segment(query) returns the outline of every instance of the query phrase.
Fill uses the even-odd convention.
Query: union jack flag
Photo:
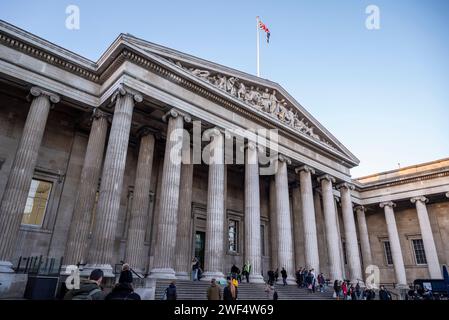
[[[270,31],[266,25],[259,19],[259,29],[264,30],[262,31],[266,32],[267,38],[267,43],[269,43],[270,35]]]

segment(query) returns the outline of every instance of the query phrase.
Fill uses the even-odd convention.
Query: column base
[[[250,274],[249,279],[250,283],[265,283],[265,281],[262,275],[258,274],[254,275]],[[241,280],[243,281],[246,279],[244,278]]]
[[[86,264],[80,271],[80,275],[84,277],[89,277],[91,272],[96,269],[100,269],[102,270],[104,274],[104,278],[115,278],[115,276],[113,272],[113,268],[111,265],[107,264]]]
[[[223,273],[218,271],[207,271],[202,274],[201,281],[212,281],[210,280],[214,278],[217,280],[225,278]]]
[[[171,268],[155,268],[151,270],[149,277],[155,279],[171,279],[175,280],[176,278],[175,271]]]
[[[191,280],[191,273],[185,272],[176,272],[175,276],[176,276],[177,279],[182,280]]]
[[[12,270],[13,264],[8,261],[0,261],[0,299],[23,299],[28,278],[28,274],[23,274],[15,273],[13,269]]]

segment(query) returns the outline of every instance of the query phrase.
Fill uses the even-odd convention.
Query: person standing
[[[131,283],[127,282],[119,282],[119,283],[115,285],[111,292],[105,297],[105,300],[141,300],[141,297],[136,293],[134,291]]]
[[[380,285],[379,296],[379,300],[392,300],[391,295],[387,289],[382,285],[381,287]]]
[[[216,284],[216,279],[214,278],[212,279],[211,280],[211,284],[207,291],[207,299],[210,300],[221,300],[222,298],[220,287]]]
[[[348,289],[346,281],[342,281],[344,282],[341,282],[341,291],[343,295],[343,300],[347,300]]]
[[[279,273],[279,269],[277,268],[274,273],[275,284],[276,283],[278,282]]]
[[[64,300],[104,300],[105,296],[101,287],[100,286],[103,279],[104,274],[101,269],[96,269],[91,272],[88,280],[81,282],[79,289],[74,289],[67,292],[64,297]]]
[[[320,292],[324,292],[325,280],[323,273],[320,273],[318,276],[318,280],[319,290]]]
[[[340,282],[337,280],[335,280],[334,283],[334,295],[337,300],[341,299],[340,298],[341,290]]]
[[[232,301],[237,300],[238,291],[236,287],[234,286],[230,277],[228,277],[227,280],[227,286],[224,288],[223,293],[223,300],[228,301]]]
[[[198,273],[200,265],[199,261],[195,256],[192,260],[192,281],[198,281]]]
[[[177,296],[176,283],[175,281],[172,281],[169,286],[165,291],[167,300],[177,300]]]
[[[133,278],[131,270],[130,272],[130,268],[129,264],[125,263],[124,263],[122,267],[122,271],[121,271],[119,279],[119,283],[133,283]]]
[[[242,273],[246,278],[247,283],[249,283],[249,276],[251,272],[251,265],[249,261],[248,262],[244,264],[243,268],[243,272]]]
[[[281,271],[281,275],[283,280],[283,285],[286,286],[287,284],[287,273],[284,267],[283,267]]]

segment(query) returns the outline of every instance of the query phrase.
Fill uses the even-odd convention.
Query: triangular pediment
[[[124,40],[148,53],[162,58],[173,68],[191,75],[202,84],[219,90],[230,98],[235,99],[257,113],[261,113],[281,126],[291,131],[324,148],[337,152],[355,165],[359,163],[358,159],[345,147],[322,125],[283,88],[279,84],[205,60],[145,41],[126,34]]]

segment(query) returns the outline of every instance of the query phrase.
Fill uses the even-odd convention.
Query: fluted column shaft
[[[119,88],[114,97],[116,102],[102,174],[99,196],[96,211],[95,221],[92,238],[91,246],[88,257],[88,264],[85,269],[86,272],[93,268],[101,268],[105,272],[105,276],[113,277],[112,270],[114,245],[119,212],[124,173],[126,161],[131,123],[134,106],[134,99],[138,102],[142,101],[141,95],[134,95],[123,88]]]
[[[181,154],[183,139],[183,133],[184,117],[179,114],[177,110],[171,110],[165,117],[168,121],[167,136],[163,167],[161,186],[162,188],[159,205],[159,216],[157,238],[153,268],[151,271],[151,276],[157,278],[175,278],[175,258],[174,260],[175,253],[176,239],[178,220],[179,198],[181,171]]]
[[[396,281],[398,284],[403,286],[407,284],[405,268],[402,253],[396,222],[394,214],[394,209],[395,204],[391,202],[385,202],[380,204],[380,207],[385,209],[384,210],[387,227],[390,245],[394,267],[396,279]]]
[[[252,265],[250,276],[250,281],[257,283],[264,283],[261,273],[261,259],[260,218],[260,195],[259,174],[258,151],[256,145],[252,143],[248,143],[246,150],[245,173],[245,255],[244,263],[248,262]]]
[[[329,260],[329,276],[331,280],[342,280],[343,278],[341,261],[340,256],[340,248],[339,246],[340,240],[338,235],[338,231],[336,223],[337,219],[337,215],[334,201],[334,196],[332,190],[332,184],[336,180],[328,175],[326,175],[319,178],[318,180],[321,184],[323,203],[323,210],[325,222],[326,236]]]
[[[269,196],[270,218],[270,249],[271,258],[270,260],[271,264],[271,268],[274,272],[279,265],[278,263],[277,248],[277,229],[276,196],[276,190],[275,179],[270,177],[269,186]]]
[[[294,269],[292,225],[290,210],[289,195],[287,168],[287,163],[291,163],[289,159],[281,155],[277,161],[277,170],[275,175],[276,195],[277,231],[278,257],[279,271],[283,267],[287,272],[288,277],[287,280],[294,283],[294,276],[295,274]]]
[[[36,164],[39,150],[42,141],[51,104],[59,102],[59,97],[51,93],[45,91],[39,88],[33,87],[30,92],[33,98],[15,156],[2,198],[0,206],[0,261],[10,261],[13,257],[13,251],[19,230]]]
[[[65,256],[65,265],[72,265],[85,262],[89,234],[92,216],[92,212],[94,207],[103,158],[108,125],[106,114],[97,110],[93,116],[91,128],[80,180],[73,213],[72,222],[69,231],[69,236]]]
[[[180,189],[180,194],[178,214],[179,215],[178,222],[178,226],[177,230],[175,263],[176,277],[179,279],[190,279],[192,252],[191,246],[192,232],[192,217],[191,213],[192,205],[193,175],[194,169],[194,164],[192,162],[188,164],[182,164],[181,170]],[[191,150],[191,156],[193,151]]]
[[[142,273],[146,262],[144,249],[145,235],[148,222],[148,210],[150,202],[150,192],[153,160],[155,140],[154,135],[150,132],[148,128],[143,128],[141,132],[140,144],[136,174],[134,186],[132,206],[125,253],[125,261],[134,269],[138,272]]]
[[[423,242],[429,272],[430,278],[434,279],[438,279],[442,278],[442,275],[439,261],[432,230],[426,206],[428,199],[424,197],[416,197],[411,199],[411,203],[415,203]]]
[[[223,277],[224,237],[224,223],[225,219],[224,204],[224,177],[225,173],[224,158],[224,138],[222,133],[217,129],[212,129],[209,133],[213,140],[210,144],[211,155],[209,161],[208,191],[207,200],[206,242],[205,243],[205,271],[203,280],[209,280],[212,278],[218,278]]]
[[[303,225],[305,257],[306,268],[313,268],[316,272],[320,271],[317,231],[315,212],[311,176],[314,172],[314,170],[307,166],[303,166],[295,171],[299,172],[300,182]]]
[[[359,281],[363,281],[359,249],[354,216],[352,203],[350,190],[354,188],[347,183],[343,183],[338,186],[340,190],[342,209],[343,220],[344,226],[346,245],[346,251],[348,259],[349,275],[351,282],[355,284]]]
[[[366,220],[365,212],[365,208],[362,206],[357,206],[355,209],[357,217],[358,226],[359,234],[361,245],[362,255],[365,268],[370,265],[372,265],[372,256],[370,244],[369,239],[369,235]]]

